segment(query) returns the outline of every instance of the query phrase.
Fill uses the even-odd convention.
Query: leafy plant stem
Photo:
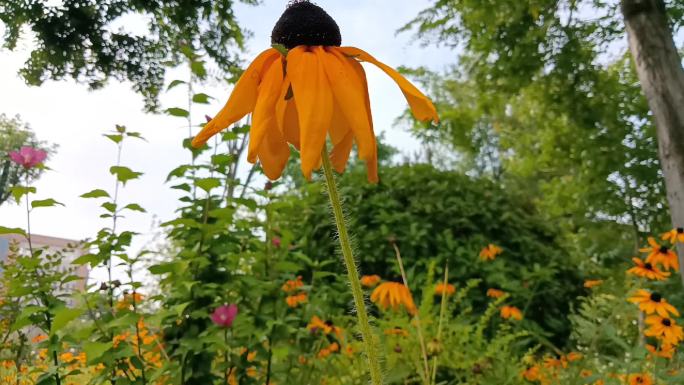
[[[420,342],[421,350],[423,361],[423,365],[424,377],[425,383],[430,384],[430,373],[425,340],[422,331],[422,327],[419,312],[416,312],[414,317],[418,338]],[[393,246],[400,270],[402,277],[403,282],[406,287],[410,293],[410,289],[399,249],[395,242],[392,242],[392,246]]]
[[[447,307],[447,303],[446,290],[443,290],[441,297],[440,312],[438,324],[437,340],[441,342],[441,337],[443,324],[446,311]],[[434,356],[433,360],[432,377],[431,382],[433,385],[436,384],[436,375],[438,364],[438,356]],[[448,281],[448,264],[445,264],[445,267],[443,283],[443,287],[446,288]]]
[[[369,321],[365,305],[363,292],[361,286],[358,273],[353,255],[350,239],[344,217],[342,205],[337,188],[330,159],[328,155],[326,146],[323,147],[322,154],[323,166],[328,193],[338,233],[340,245],[344,262],[346,266],[348,277],[354,300],[359,327],[365,347],[371,381],[372,385],[382,385],[383,381],[381,372],[377,346]]]

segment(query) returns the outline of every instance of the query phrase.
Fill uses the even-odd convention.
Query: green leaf
[[[233,163],[233,159],[234,159],[232,155],[224,154],[220,154],[216,155],[211,156],[211,163],[218,166],[226,166],[232,163]]]
[[[186,82],[182,80],[173,80],[169,85],[167,89],[167,91],[170,90],[175,87],[182,84],[186,84]]]
[[[79,197],[84,198],[93,198],[110,197],[109,193],[108,193],[104,190],[100,189],[96,189],[82,195]]]
[[[122,210],[128,209],[129,210],[136,211],[144,213],[147,211],[144,208],[137,204],[133,203],[131,203],[122,208]]]
[[[179,262],[170,262],[172,263],[167,263],[156,265],[150,266],[148,270],[155,275],[159,275],[178,271],[185,265]]]
[[[117,206],[117,205],[111,202],[106,202],[104,203],[100,206],[106,209],[106,210],[112,213],[116,212]]]
[[[23,229],[19,228],[11,228],[0,226],[0,235],[12,234],[16,234],[21,235],[25,237],[27,236],[26,232]]]
[[[81,265],[89,264],[93,267],[97,265],[101,262],[101,258],[97,255],[93,254],[85,254],[72,261],[72,264],[80,266]]]
[[[11,190],[12,195],[17,203],[20,203],[20,201],[24,195],[31,193],[35,193],[36,192],[36,188],[35,187],[13,186]]]
[[[201,78],[205,77],[207,72],[206,71],[205,67],[204,62],[198,61],[193,61],[191,64],[191,72]]]
[[[116,175],[118,181],[119,181],[125,185],[127,181],[136,179],[140,177],[144,173],[136,172],[132,171],[130,168],[121,166],[113,166],[110,168],[110,172],[112,175]]]
[[[64,328],[67,324],[76,319],[83,313],[81,309],[62,308],[56,312],[51,326],[50,335],[53,335]]]
[[[281,261],[275,264],[275,269],[279,271],[286,272],[297,272],[301,270],[303,268],[300,265],[292,262],[286,261]]]
[[[208,193],[209,192],[214,188],[216,188],[220,186],[221,185],[221,181],[219,179],[215,178],[201,178],[203,179],[199,179],[195,180],[194,184],[201,189]]]
[[[181,108],[173,107],[174,108],[169,108],[166,110],[167,114],[172,115],[170,116],[184,117],[188,117],[190,113],[186,110]]]
[[[35,200],[31,202],[31,204],[32,208],[47,207],[53,207],[59,205],[63,206],[65,205],[55,200],[50,198],[51,199],[39,200]]]
[[[108,350],[112,347],[113,343],[111,342],[105,342],[89,341],[82,344],[82,348],[86,355],[88,363],[94,362],[98,359]]]
[[[193,95],[192,101],[195,103],[204,104],[208,104],[211,99],[213,99],[212,97],[204,93],[200,93]]]
[[[119,134],[108,134],[104,136],[111,140],[115,143],[119,144],[123,139],[123,136]]]

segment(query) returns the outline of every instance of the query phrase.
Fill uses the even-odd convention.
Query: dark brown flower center
[[[341,46],[341,35],[339,27],[333,18],[329,15],[320,7],[306,0],[296,0],[290,2],[287,8],[280,18],[277,22],[272,32],[271,40],[272,44],[279,44],[285,46],[288,50],[301,45],[312,46]]]
[[[652,293],[650,297],[650,299],[654,302],[658,303],[662,300],[662,296],[658,293]]]
[[[678,234],[684,234],[684,228],[680,227],[679,226],[676,230]]]
[[[646,269],[651,270],[653,269],[653,265],[652,267],[651,263],[646,263],[644,266]]]
[[[665,317],[662,321],[662,324],[667,327],[670,327],[672,325],[672,321],[670,319],[666,318]]]
[[[670,249],[666,246],[661,246],[659,250],[660,253],[666,254],[669,250]]]

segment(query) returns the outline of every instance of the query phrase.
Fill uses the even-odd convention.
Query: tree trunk
[[[684,70],[673,39],[673,35],[669,25],[663,0],[621,0],[621,7],[629,40],[629,44],[643,91],[647,99],[655,121],[659,146],[659,153],[671,215],[674,227],[684,227]],[[680,244],[678,249],[680,263],[684,268],[684,245]],[[684,283],[684,269],[682,269],[681,276]]]

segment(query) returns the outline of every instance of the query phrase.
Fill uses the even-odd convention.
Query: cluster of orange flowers
[[[648,326],[644,332],[644,336],[653,338],[658,342],[656,345],[648,344],[647,348],[653,355],[668,359],[673,357],[677,345],[684,340],[684,332],[673,317],[680,317],[679,311],[666,300],[660,293],[639,288],[627,301],[637,304],[640,310],[646,315],[645,322]],[[636,265],[628,270],[628,274],[647,279],[659,281],[664,280],[670,275],[670,270],[679,271],[679,263],[677,255],[672,248],[659,244],[653,237],[648,238],[649,247],[639,250],[648,254],[644,261],[638,258],[632,258]],[[662,240],[670,242],[673,247],[677,247],[677,243],[684,243],[684,229],[678,228],[670,231],[662,235]]]
[[[342,351],[346,356],[351,356],[354,351],[353,347],[349,344],[342,350],[340,345],[344,340],[344,330],[336,325],[330,320],[324,321],[317,316],[313,316],[306,328],[313,334],[321,333],[321,335],[326,336],[330,335],[335,337],[336,341],[333,341],[318,351],[317,356],[320,359],[324,359],[335,353]],[[299,361],[303,364],[307,363],[306,358],[300,357]]]
[[[298,276],[295,280],[289,280],[285,282],[282,287],[283,291],[288,294],[285,300],[287,304],[290,308],[296,308],[302,303],[306,302],[308,298],[307,293],[299,290],[304,286],[302,279],[302,276]]]
[[[521,376],[526,380],[532,382],[537,382],[542,385],[556,384],[560,375],[563,370],[568,368],[571,363],[581,360],[583,357],[580,353],[572,352],[556,358],[550,357],[545,357],[541,360],[537,362],[531,359],[529,360],[527,368],[521,372]],[[589,371],[584,370],[581,374],[582,377],[588,377],[593,374]],[[602,382],[597,382],[593,385],[602,385]]]

